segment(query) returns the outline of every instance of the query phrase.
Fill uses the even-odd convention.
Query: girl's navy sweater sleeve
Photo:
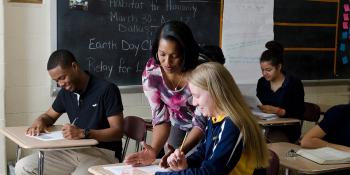
[[[176,172],[157,172],[156,175],[211,175],[218,174],[222,175],[229,174],[238,162],[241,156],[243,147],[243,139],[240,139],[235,151],[233,151],[240,134],[239,130],[228,116],[223,121],[219,123],[213,124],[209,121],[208,126],[206,132],[206,136],[201,142],[196,152],[191,155],[187,158],[188,169]]]

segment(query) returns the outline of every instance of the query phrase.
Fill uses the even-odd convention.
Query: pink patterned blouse
[[[192,95],[190,92],[188,85],[185,86],[181,89],[175,91],[167,87],[163,78],[160,66],[156,64],[155,60],[152,57],[147,63],[145,69],[143,73],[142,78],[143,89],[144,93],[148,99],[152,112],[152,121],[153,125],[160,124],[166,122],[171,122],[172,125],[180,128],[181,130],[188,131],[193,127],[198,127],[204,131],[206,119],[201,115],[199,111],[195,110],[197,108],[192,105]]]

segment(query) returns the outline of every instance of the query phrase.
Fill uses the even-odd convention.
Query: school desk
[[[280,118],[280,117],[275,119],[267,120],[262,119],[258,117],[256,117],[258,122],[262,129],[262,131],[265,136],[266,137],[268,133],[268,127],[271,126],[278,126],[293,125],[297,124],[301,122],[301,120],[294,118]]]
[[[279,157],[281,166],[286,168],[285,174],[287,175],[289,173],[289,169],[292,170],[296,171],[303,174],[318,174],[337,171],[346,169],[350,169],[350,164],[344,164],[324,165],[318,164],[312,161],[307,159],[300,156],[295,153],[297,150],[301,148],[300,146],[295,144],[284,142],[280,142],[276,143],[272,143],[268,144],[268,148],[274,151]],[[292,153],[291,150],[295,150]]]
[[[297,124],[301,122],[301,120],[294,118],[280,118],[280,117],[275,119],[267,120],[261,119],[257,117],[258,118],[257,121],[260,125],[264,127],[271,126],[277,126],[288,125],[292,125]]]
[[[38,168],[38,174],[41,175],[43,174],[44,166],[44,152],[47,151],[59,150],[70,149],[76,149],[89,147],[98,144],[97,140],[92,139],[70,140],[64,139],[60,140],[46,141],[42,141],[28,136],[27,137],[25,133],[28,127],[29,126],[20,126],[18,127],[10,127],[0,128],[0,133],[4,134],[7,137],[18,145],[17,148],[17,160],[19,159],[20,155],[21,148],[30,149],[34,149],[39,151]],[[61,126],[54,126],[50,128],[50,131],[55,131],[59,130],[63,127]]]

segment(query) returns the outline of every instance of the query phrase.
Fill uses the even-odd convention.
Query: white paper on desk
[[[59,140],[64,139],[62,132],[63,131],[52,131],[54,132],[44,133],[40,133],[40,135],[38,136],[29,136],[43,141],[48,141]]]
[[[250,107],[253,114],[253,115],[257,116],[262,119],[265,120],[270,120],[278,118],[279,117],[275,114],[271,114],[262,112],[257,106],[262,104],[259,99],[255,96],[252,96],[244,95],[244,98],[249,107]]]
[[[251,96],[245,95],[243,96],[246,102],[251,109],[256,110],[261,110],[256,106],[261,105],[262,105],[262,104],[259,99],[255,96]]]
[[[142,171],[151,173],[158,172],[169,172],[169,170],[167,169],[162,168],[158,165],[149,165],[151,166],[138,167],[136,168]]]
[[[264,113],[259,110],[261,109],[258,110],[253,109],[252,111],[253,115],[259,117],[260,119],[267,120],[271,120],[276,119],[279,117],[275,114]]]
[[[124,165],[120,166],[118,165],[114,166],[102,167],[105,169],[112,172],[112,173],[116,175],[129,174],[127,173],[131,174],[133,169],[137,169],[148,173],[163,172],[168,172],[169,170],[162,168],[157,165],[153,165],[142,167],[133,167],[130,165]]]

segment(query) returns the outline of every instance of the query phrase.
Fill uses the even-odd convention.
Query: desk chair
[[[315,122],[315,125],[318,124],[319,118],[320,120],[321,111],[320,107],[316,104],[308,102],[304,102],[304,114],[301,119],[301,128],[302,130],[304,121]],[[297,140],[296,144],[300,145],[301,138],[302,136]]]
[[[312,122],[316,122],[314,123],[317,124],[319,120],[321,114],[321,110],[319,106],[316,104],[308,102],[304,102],[304,110],[305,108],[304,114],[302,118],[302,119],[301,123],[302,125],[304,120]]]
[[[124,160],[129,143],[130,138],[134,140],[135,140],[136,144],[135,152],[137,152],[139,150],[139,146],[141,141],[145,141],[146,139],[147,132],[146,127],[146,122],[142,118],[135,116],[128,116],[124,118],[124,130],[125,142],[124,147],[122,153],[122,158],[121,162]]]
[[[274,151],[270,150],[269,149],[270,157],[269,164],[270,164],[268,168],[265,170],[267,171],[266,174],[269,175],[278,175],[279,171],[279,161],[280,161],[278,156]]]

